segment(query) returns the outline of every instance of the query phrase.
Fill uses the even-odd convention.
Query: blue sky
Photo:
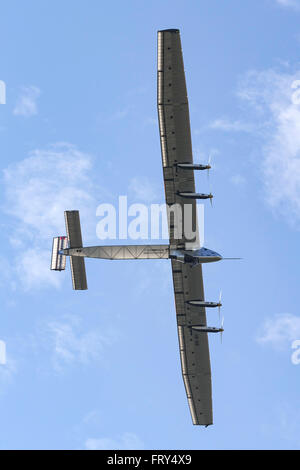
[[[6,343],[7,363],[0,365],[0,449],[49,449],[138,448],[151,449],[300,449],[300,365],[292,363],[292,342],[300,338],[299,291],[300,162],[300,108],[292,84],[300,78],[300,4],[298,0],[162,1],[113,1],[109,3],[94,1],[27,1],[25,5],[15,0],[2,4],[0,38],[2,47],[0,77],[7,85],[6,105],[0,105],[1,191],[1,305],[0,339]],[[49,271],[52,236],[65,234],[63,210],[80,209],[85,244],[98,244],[96,207],[102,203],[117,203],[119,195],[128,195],[129,203],[164,203],[164,197],[156,105],[156,49],[157,29],[180,28],[189,95],[194,159],[205,163],[210,152],[214,158],[209,183],[205,175],[197,175],[197,190],[214,192],[214,207],[205,207],[205,245],[225,256],[243,256],[243,261],[227,261],[204,267],[206,299],[216,300],[222,288],[225,329],[222,346],[218,336],[209,337],[213,379],[214,425],[206,429],[192,426],[180,370],[171,271],[168,261],[114,262],[86,260],[89,291],[73,292],[68,268],[61,274]],[[208,313],[208,324],[219,326],[217,312]]]

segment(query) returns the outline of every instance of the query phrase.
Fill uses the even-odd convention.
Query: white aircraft
[[[199,238],[197,220],[196,199],[212,199],[212,194],[197,193],[195,189],[194,170],[207,170],[211,168],[210,163],[203,165],[193,163],[188,101],[179,29],[166,29],[158,32],[158,115],[166,202],[168,207],[176,206],[181,208],[181,216],[177,218],[175,212],[170,211],[169,226],[169,245],[135,245],[83,247],[79,215],[79,211],[65,211],[65,217],[67,236],[53,238],[51,269],[60,271],[65,269],[67,256],[69,256],[72,276],[73,288],[77,290],[87,289],[84,257],[115,260],[144,259],[171,259],[182,374],[193,424],[207,426],[213,424],[210,356],[207,333],[223,332],[223,321],[220,328],[207,326],[205,307],[221,307],[221,299],[217,302],[205,302],[201,264],[223,260],[222,256],[214,251],[199,246]],[[188,222],[195,228],[193,240],[186,238],[184,226],[178,231],[179,224],[183,225]]]

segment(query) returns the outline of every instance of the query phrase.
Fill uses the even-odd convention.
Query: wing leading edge
[[[181,210],[181,217],[174,216],[174,212],[170,212],[169,231],[171,248],[186,248],[188,243],[198,243],[198,233],[196,209],[196,203],[193,199],[188,202],[178,194],[182,191],[195,192],[194,170],[188,170],[178,167],[176,163],[193,163],[188,102],[179,30],[164,30],[158,32],[158,91],[157,100],[162,160],[166,202],[169,207],[178,205]],[[188,305],[187,301],[194,299],[204,300],[204,293],[202,271],[201,264],[193,267],[172,259],[172,269],[179,343],[182,373],[188,401],[193,423],[197,425],[209,425],[213,423],[212,410],[211,374],[208,339],[206,332],[197,332],[190,327],[194,324],[206,326],[206,315],[204,307]],[[190,237],[190,231],[185,229],[186,220],[192,220],[191,228],[195,238]],[[188,209],[188,218],[184,217]],[[177,225],[181,223],[181,230]]]

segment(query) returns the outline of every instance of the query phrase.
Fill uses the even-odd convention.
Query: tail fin
[[[83,248],[80,222],[79,211],[65,211],[65,219],[67,234],[69,242],[69,248]],[[70,256],[70,264],[72,277],[73,289],[78,290],[86,290],[87,288],[86,272],[85,267],[85,262],[83,257],[76,257]]]

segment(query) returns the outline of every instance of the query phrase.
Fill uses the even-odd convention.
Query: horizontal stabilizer
[[[51,265],[50,269],[60,271],[65,270],[66,262],[66,256],[60,253],[62,252],[60,251],[66,249],[68,245],[68,241],[66,236],[62,236],[64,237],[57,237],[53,238],[52,255],[51,261]]]
[[[79,211],[66,211],[64,212],[65,216],[65,221],[68,239],[69,241],[69,247],[72,248],[79,248],[83,246],[82,243],[81,227],[80,222]]]
[[[80,222],[79,211],[65,211],[65,219],[66,227],[69,243],[69,248],[82,248],[82,239]],[[70,264],[72,277],[73,289],[78,290],[87,290],[87,285],[85,263],[84,258],[81,258],[70,256]]]
[[[87,283],[84,258],[75,257],[71,256],[70,259],[70,264],[72,277],[73,289],[78,290],[85,290],[89,287],[87,287]]]

